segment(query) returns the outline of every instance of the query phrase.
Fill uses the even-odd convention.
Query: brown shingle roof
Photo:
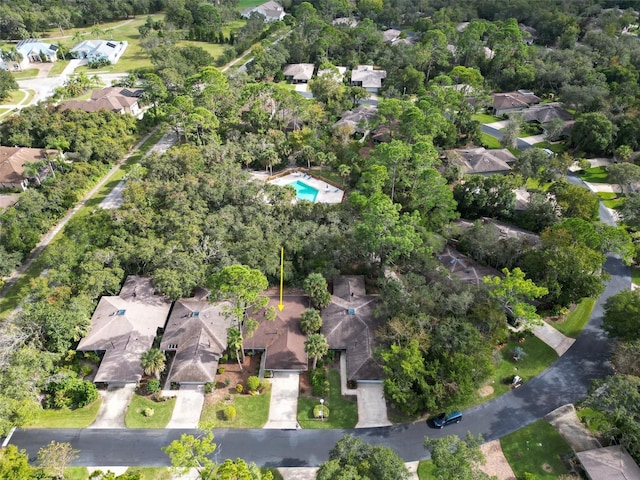
[[[374,355],[374,349],[376,345],[375,330],[383,323],[374,317],[374,310],[379,297],[366,295],[363,276],[339,276],[334,282],[334,293],[331,304],[322,311],[323,324],[321,331],[326,337],[331,349],[346,350],[347,380],[382,380],[384,376],[380,365]]]
[[[516,92],[498,93],[492,94],[493,100],[493,106],[494,110],[499,110],[517,108],[526,108],[530,105],[539,103],[542,100],[531,92],[515,91]]]
[[[530,122],[535,121],[541,124],[545,124],[557,119],[564,121],[572,120],[569,112],[562,107],[559,103],[554,103],[552,104],[545,104],[533,106],[523,112],[523,117],[525,121]]]
[[[277,307],[279,301],[278,297],[269,297],[269,306],[276,308],[277,315],[275,320],[271,321],[265,319],[264,310],[248,313],[259,322],[259,326],[250,338],[244,338],[244,350],[256,349],[265,351],[265,368],[271,370],[289,370],[306,371],[308,361],[304,346],[306,338],[300,328],[300,318],[303,311],[309,307],[308,297],[300,295],[285,295],[283,299],[284,309],[280,312]]]
[[[186,383],[206,383],[214,380],[219,359],[227,347],[227,331],[231,324],[231,318],[226,314],[231,306],[228,302],[210,303],[204,299],[196,298],[187,298],[176,301],[170,315],[160,346],[161,351],[176,351],[169,378],[171,382]]]
[[[77,351],[106,351],[95,378],[95,382],[118,383],[131,383],[139,381],[142,376],[142,368],[140,364],[140,355],[151,348],[158,329],[164,326],[171,304],[163,297],[154,294],[154,289],[149,278],[128,276],[118,296],[103,296],[93,314],[89,333],[79,343]]]
[[[8,186],[17,186],[25,180],[24,173],[24,165],[28,163],[35,163],[47,159],[49,156],[54,157],[59,153],[57,150],[36,148],[0,146],[0,185],[4,184]]]

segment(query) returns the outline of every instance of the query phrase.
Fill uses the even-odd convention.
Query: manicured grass
[[[20,103],[27,96],[27,92],[20,90],[11,90],[8,96],[2,101],[2,105],[15,105]]]
[[[59,60],[55,62],[53,66],[50,70],[48,74],[48,77],[58,76],[62,73],[69,63],[69,60],[63,61],[65,60]]]
[[[95,420],[102,401],[100,398],[90,405],[83,408],[73,410],[67,409],[44,409],[39,411],[36,417],[28,426],[38,428],[86,428]]]
[[[568,149],[567,145],[564,143],[551,143],[546,141],[544,142],[540,142],[533,145],[535,147],[543,149],[545,148],[549,149],[555,153],[560,154],[564,152]]]
[[[132,398],[127,410],[125,418],[125,424],[127,428],[165,428],[171,418],[175,404],[175,398],[171,398],[165,401],[159,402],[150,399],[136,394]],[[153,416],[146,417],[143,413],[146,408],[152,408],[154,412]]]
[[[297,419],[302,428],[329,429],[344,429],[353,428],[356,424],[358,419],[357,404],[355,401],[342,397],[340,387],[340,373],[336,370],[331,370],[327,373],[330,384],[330,391],[329,398],[325,399],[325,404],[329,409],[330,414],[328,419],[321,421],[313,417],[313,408],[319,404],[319,398],[313,397],[299,397]]]
[[[24,102],[25,105],[29,104],[36,94],[36,91],[31,89],[29,89],[27,98]]]
[[[1,116],[9,112],[11,110],[7,108],[0,108],[0,116]]]
[[[502,119],[491,115],[479,113],[471,115],[472,120],[476,120],[482,124],[493,123],[503,120]]]
[[[624,202],[624,196],[618,196],[618,194],[613,192],[596,192],[596,194],[602,202],[607,208],[615,209],[620,207]]]
[[[636,266],[635,266],[631,268],[631,272],[632,282],[635,284],[640,286],[640,267]]]
[[[487,382],[494,390],[492,394],[482,397],[478,393],[468,402],[454,407],[464,409],[476,405],[503,394],[509,391],[510,387],[505,381],[517,374],[526,382],[548,368],[558,357],[553,349],[533,335],[528,335],[522,344],[513,338],[502,347],[497,356],[498,360],[493,377]],[[522,348],[526,355],[517,362],[513,360],[513,349],[518,346]]]
[[[502,147],[499,140],[496,138],[490,135],[485,133],[481,133],[481,140],[482,146],[483,146],[488,149],[501,149]]]
[[[595,298],[584,298],[566,317],[563,322],[554,322],[549,324],[565,335],[573,338],[577,338],[590,318],[591,313],[595,304]]]
[[[261,428],[267,422],[269,413],[269,407],[271,396],[271,389],[259,395],[239,394],[232,394],[229,402],[222,400],[214,404],[205,404],[200,419],[200,427],[208,426],[212,426],[216,428]],[[223,414],[224,408],[229,405],[233,405],[236,409],[236,418],[233,420],[225,420]]]
[[[35,68],[31,68],[16,72],[12,72],[12,74],[15,80],[22,80],[36,77],[39,73],[39,69]]]
[[[550,187],[552,184],[552,182],[542,184],[541,185],[537,179],[529,178],[528,177],[525,184],[525,188],[529,191],[547,191]]]
[[[229,45],[227,44],[217,44],[204,42],[186,41],[182,41],[178,43],[178,46],[191,46],[200,47],[215,58],[223,54],[224,49]]]
[[[343,188],[343,183],[344,179],[340,176],[338,172],[334,170],[329,168],[324,167],[318,170],[312,169],[310,173],[318,176],[328,180]]]
[[[89,473],[87,467],[81,466],[75,467],[65,467],[64,478],[66,480],[87,480],[89,477]]]
[[[518,479],[523,477],[526,472],[533,474],[537,480],[550,480],[555,479],[560,475],[568,473],[561,459],[561,455],[573,453],[571,448],[560,435],[555,428],[545,421],[539,420],[505,437],[500,440],[504,454]]]
[[[259,5],[265,2],[262,0],[240,0],[239,3],[238,8],[239,10],[243,10],[247,8]]]
[[[584,181],[592,183],[608,183],[608,174],[605,166],[601,166],[597,167],[593,167],[576,173]]]
[[[588,408],[578,408],[576,413],[581,422],[585,425],[588,430],[595,435],[597,435],[604,431],[608,430],[611,426],[610,420],[601,412]]]
[[[435,478],[433,474],[434,466],[432,460],[424,460],[419,462],[417,471],[418,479],[421,480],[432,480]]]

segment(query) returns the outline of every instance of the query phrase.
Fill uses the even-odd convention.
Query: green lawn
[[[631,268],[631,272],[632,282],[635,284],[640,286],[640,267],[636,266],[635,266]]]
[[[57,61],[56,61],[51,69],[48,74],[48,77],[59,76],[63,71],[69,63],[69,60],[59,60]]]
[[[329,418],[323,421],[318,420],[313,417],[313,408],[319,404],[319,398],[313,397],[298,397],[298,422],[303,428],[328,429],[344,429],[353,428],[356,424],[358,419],[357,404],[355,401],[342,397],[340,386],[340,373],[336,370],[329,370],[328,375],[330,386],[330,391],[329,398],[325,399],[325,403],[329,409],[330,413]]]
[[[528,177],[525,184],[525,188],[529,191],[547,191],[550,187],[552,184],[552,182],[542,184],[541,185],[537,179],[529,178]]]
[[[417,471],[418,479],[421,480],[434,480],[433,470],[434,468],[432,460],[424,460],[419,462]]]
[[[560,154],[564,152],[568,149],[567,145],[564,143],[551,143],[546,141],[544,142],[540,142],[533,145],[534,147],[543,149],[545,148],[549,149],[555,153]]]
[[[483,146],[488,149],[501,149],[502,147],[499,140],[496,138],[492,136],[485,133],[481,133],[481,140],[482,146]]]
[[[238,8],[239,10],[243,10],[247,8],[259,5],[265,2],[262,0],[240,0],[239,3]]]
[[[39,73],[39,69],[35,68],[31,68],[16,72],[12,72],[12,74],[15,80],[22,80],[31,78],[35,78],[38,74]]]
[[[592,183],[608,183],[608,174],[604,165],[599,167],[594,167],[587,169],[583,171],[577,172],[578,176],[584,181]]]
[[[95,420],[102,401],[100,398],[90,405],[83,408],[73,410],[67,409],[44,409],[39,411],[35,419],[29,423],[28,427],[41,428],[86,428]]]
[[[479,113],[471,115],[472,120],[476,120],[482,124],[492,123],[497,122],[502,120],[502,119],[491,115]]]
[[[616,193],[612,192],[596,192],[596,194],[602,202],[607,208],[615,209],[620,207],[624,202],[624,196],[620,196]]]
[[[568,314],[563,322],[553,322],[549,324],[568,337],[577,338],[590,318],[591,313],[595,304],[595,298],[585,298]]]
[[[8,96],[2,101],[2,105],[15,105],[20,103],[28,95],[27,92],[19,90],[11,90]]]
[[[229,402],[222,400],[214,404],[205,404],[200,419],[200,424],[201,428],[212,425],[216,428],[261,428],[266,423],[268,419],[271,391],[270,389],[260,395],[238,394],[232,394]],[[236,419],[228,421],[224,419],[223,410],[228,405],[233,405],[236,409]]]
[[[200,47],[215,58],[223,54],[224,49],[229,45],[227,44],[217,44],[204,42],[186,41],[182,41],[178,43],[178,46],[195,46]]]
[[[548,368],[558,357],[556,353],[553,349],[533,335],[528,335],[523,343],[518,342],[516,339],[512,339],[501,348],[498,358],[499,362],[496,366],[494,376],[487,382],[494,389],[493,393],[482,398],[478,393],[468,402],[461,405],[457,405],[456,408],[463,409],[485,402],[490,399],[503,394],[509,391],[510,387],[504,380],[510,378],[517,374],[526,382]],[[514,361],[512,351],[517,346],[521,347],[526,354],[520,361]]]
[[[170,467],[130,467],[127,471],[127,473],[142,473],[141,480],[172,480],[173,476],[172,476]]]
[[[567,444],[554,427],[545,421],[539,420],[530,425],[504,437],[500,441],[504,453],[517,478],[523,478],[526,472],[533,474],[537,480],[550,480],[555,479],[560,475],[568,473],[561,459],[561,455],[573,453],[571,447]]]
[[[158,402],[136,394],[132,398],[127,410],[125,418],[125,424],[127,428],[165,428],[171,418],[175,404],[175,397],[162,402]],[[152,408],[155,413],[151,416],[147,417],[143,413],[146,408]]]
[[[10,110],[7,108],[0,108],[0,116],[1,116],[9,112]]]

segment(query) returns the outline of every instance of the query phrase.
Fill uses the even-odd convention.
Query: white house
[[[70,53],[74,58],[83,59],[90,61],[108,60],[112,64],[116,64],[128,46],[128,42],[124,41],[102,40],[85,40],[75,45],[70,51]]]
[[[285,17],[285,12],[283,7],[278,3],[272,0],[267,1],[267,2],[257,6],[245,9],[240,15],[245,18],[249,18],[252,13],[257,13],[261,15],[265,18],[265,22],[272,22],[276,21],[281,20]]]
[[[15,46],[16,51],[22,56],[22,61],[8,61],[9,65],[16,63],[20,65],[20,68],[25,68],[29,63],[52,62],[57,61],[57,54],[58,46],[35,39],[26,39],[21,41]]]

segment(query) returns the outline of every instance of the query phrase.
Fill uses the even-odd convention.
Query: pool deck
[[[317,179],[310,175],[299,172],[296,172],[273,179],[269,183],[281,186],[284,186],[295,182],[300,181],[318,190],[318,194],[315,203],[335,204],[342,202],[344,194],[343,190],[330,185],[323,181]]]

